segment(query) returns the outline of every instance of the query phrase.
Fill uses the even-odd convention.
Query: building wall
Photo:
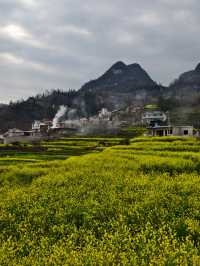
[[[184,126],[186,127],[182,126],[183,127],[178,126],[180,127],[175,127],[166,129],[164,128],[150,129],[149,134],[151,136],[172,136],[170,135],[175,136],[184,136],[188,137],[189,136],[193,136],[193,127],[191,126]]]
[[[16,142],[23,143],[30,143],[40,141],[42,140],[42,137],[40,136],[15,136],[13,137],[4,137],[4,144],[11,144]]]
[[[193,136],[193,129],[192,125],[191,127],[187,127],[187,126],[185,127],[173,127],[173,135],[176,136]]]
[[[159,128],[157,129],[150,129],[149,131],[149,135],[152,136],[171,136],[172,134],[172,129],[170,128]]]

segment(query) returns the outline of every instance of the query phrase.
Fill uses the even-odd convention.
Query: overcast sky
[[[114,63],[120,60],[126,63],[139,63],[150,74],[153,79],[166,85],[184,71],[194,68],[200,60],[200,0],[83,0],[0,0],[0,102],[7,102],[11,100],[25,98],[48,89],[59,88],[68,89],[66,88],[78,89],[86,82],[99,76]]]

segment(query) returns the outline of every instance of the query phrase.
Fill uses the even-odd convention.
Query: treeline
[[[6,106],[0,106],[0,131],[3,132],[10,128],[14,128],[29,129],[33,120],[51,119],[54,117],[60,105],[66,105],[70,107],[73,103],[73,101],[77,95],[77,92],[73,90],[69,90],[65,91],[64,90],[56,89],[57,90],[47,91],[43,94],[39,94],[34,97],[30,97],[26,100],[22,100],[15,102],[10,102],[10,104]]]

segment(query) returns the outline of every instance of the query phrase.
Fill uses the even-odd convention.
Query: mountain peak
[[[134,63],[127,66],[130,68],[141,68],[140,64],[137,63]]]
[[[107,91],[126,92],[130,92],[138,90],[138,89],[149,88],[155,87],[157,84],[153,81],[145,70],[137,63],[135,63],[128,65],[121,61],[118,61],[109,68],[103,75],[98,78],[87,83],[82,87],[82,91],[86,90],[101,91]]]
[[[126,64],[124,62],[120,61],[119,61],[114,64],[113,65],[111,68],[112,69],[122,69],[126,67]]]
[[[200,63],[196,66],[195,70],[196,72],[200,72]]]

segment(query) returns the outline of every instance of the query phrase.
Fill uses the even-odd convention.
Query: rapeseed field
[[[144,137],[129,140],[129,146],[127,142],[117,138],[103,139],[80,139],[76,138],[42,143],[44,150],[31,152],[31,149],[12,150],[0,148],[0,265],[130,265],[200,265],[200,140],[193,138],[183,138],[171,137],[156,138]]]

